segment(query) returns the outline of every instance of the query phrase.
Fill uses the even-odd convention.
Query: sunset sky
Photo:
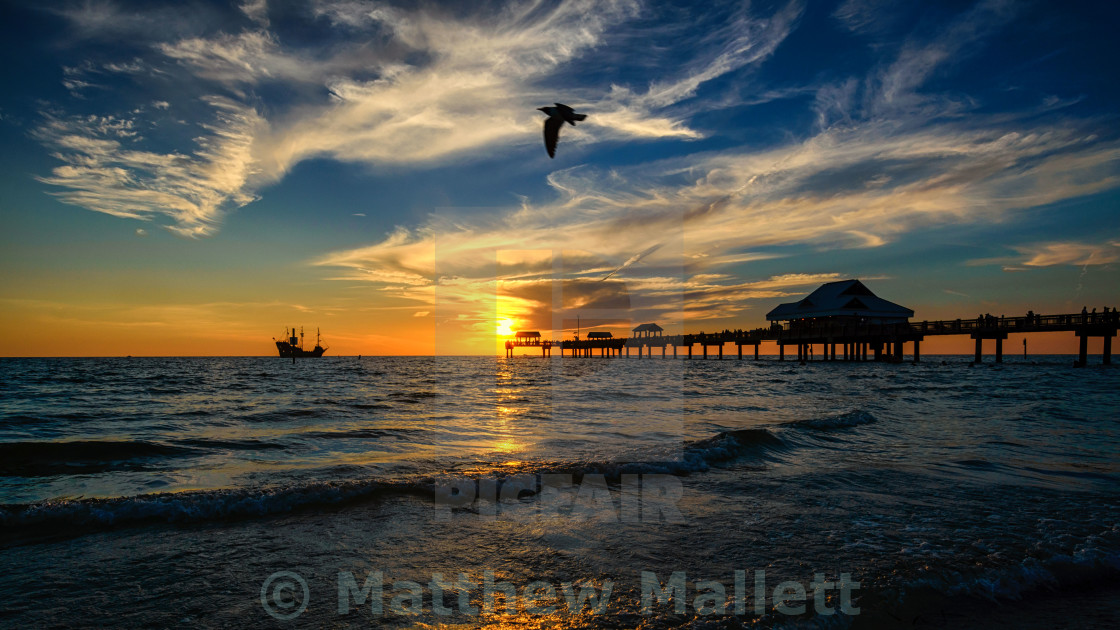
[[[578,321],[620,335],[639,322],[656,321],[671,333],[761,327],[767,311],[834,279],[861,278],[877,295],[912,308],[919,319],[1071,312],[1120,304],[1120,4],[1101,2],[591,2],[384,3],[349,0],[226,3],[76,0],[1,4],[0,177],[0,321],[4,356],[268,355],[286,326],[320,327],[332,354],[492,354],[499,326],[568,338]],[[541,105],[568,103],[588,119],[563,129],[555,160],[543,149]],[[1074,351],[1071,333],[1039,340],[1038,351]],[[963,337],[939,348],[969,352]]]

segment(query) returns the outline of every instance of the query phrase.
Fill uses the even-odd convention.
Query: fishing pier
[[[825,284],[801,301],[778,306],[766,316],[773,324],[763,328],[666,336],[657,324],[643,324],[633,329],[633,337],[616,339],[609,333],[589,332],[584,339],[576,338],[557,342],[541,341],[539,332],[519,332],[514,340],[506,342],[506,356],[511,358],[514,347],[541,347],[543,356],[551,356],[551,347],[558,346],[573,357],[631,357],[631,348],[636,349],[637,358],[652,358],[656,348],[662,358],[677,357],[683,347],[686,358],[692,359],[697,345],[704,360],[712,353],[723,360],[725,347],[733,344],[741,361],[746,345],[756,361],[763,343],[777,344],[778,360],[785,360],[787,352],[798,360],[902,362],[906,344],[912,344],[913,362],[920,362],[922,341],[931,336],[968,335],[975,341],[974,363],[982,363],[985,340],[994,342],[994,361],[1002,364],[1005,340],[1014,333],[1073,332],[1079,339],[1078,365],[1086,366],[1089,337],[1103,338],[1102,364],[1111,365],[1111,346],[1120,324],[1120,316],[1115,309],[1101,313],[1082,313],[1043,315],[1031,313],[1017,317],[997,317],[986,315],[972,318],[910,322],[913,311],[874,296],[858,279]],[[819,345],[820,354],[813,353]]]

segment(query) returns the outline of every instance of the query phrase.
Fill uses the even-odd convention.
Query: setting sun
[[[498,337],[505,338],[512,337],[514,333],[513,328],[515,322],[509,318],[499,320],[496,329],[496,333]]]

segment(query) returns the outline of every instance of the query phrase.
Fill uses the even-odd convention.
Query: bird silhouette
[[[571,107],[556,102],[554,107],[542,107],[536,108],[548,115],[544,125],[544,137],[546,149],[550,158],[554,158],[559,135],[559,130],[565,121],[574,126],[577,121],[583,121],[587,115],[575,113]]]

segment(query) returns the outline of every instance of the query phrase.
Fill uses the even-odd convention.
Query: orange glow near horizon
[[[14,290],[38,291],[35,299],[6,299],[0,311],[0,327],[10,334],[0,351],[0,356],[276,356],[273,337],[280,338],[286,326],[304,326],[309,346],[314,344],[314,329],[321,328],[328,356],[379,355],[504,355],[504,342],[520,329],[540,331],[544,339],[572,336],[575,322],[565,319],[557,331],[551,330],[554,319],[551,291],[524,292],[526,282],[549,282],[549,278],[528,280],[513,271],[520,264],[533,264],[546,275],[551,267],[552,250],[498,250],[495,260],[506,275],[485,283],[448,283],[429,295],[430,302],[394,295],[372,294],[366,287],[354,287],[348,294],[319,281],[311,270],[286,278],[267,278],[247,290],[228,278],[200,284],[194,276],[170,273],[148,276],[124,274],[52,279],[35,276],[14,276],[8,284]],[[1072,332],[1026,334],[1028,355],[1077,354],[1079,342]],[[967,335],[926,338],[921,347],[922,355],[971,355],[974,345]],[[687,318],[682,328],[687,333],[764,326],[765,322],[749,317],[739,319],[703,320]],[[948,318],[955,312],[970,313],[981,309],[966,307],[921,308],[922,319]],[[1024,335],[1012,334],[1004,344],[1005,356],[1022,357]],[[285,284],[298,279],[300,304],[276,298],[292,291]],[[1088,353],[1098,355],[1103,351],[1101,338],[1089,338]],[[759,348],[762,355],[777,355],[777,347],[768,341]],[[629,326],[602,325],[620,336],[629,334]],[[1071,312],[1059,305],[1039,310],[1044,313]],[[994,353],[994,341],[983,343],[986,357]],[[520,349],[515,354],[539,356],[540,350]],[[583,331],[598,322],[585,316]],[[736,354],[733,344],[724,353]]]
[[[267,321],[245,322],[235,325],[176,326],[163,322],[72,321],[61,327],[58,322],[29,321],[10,311],[0,314],[0,324],[7,330],[22,331],[0,353],[7,357],[34,356],[272,356],[277,352],[271,338],[283,335],[283,325],[274,318]],[[321,319],[324,343],[329,349],[326,356],[367,355],[403,355],[426,356],[439,355],[503,355],[503,343],[516,332],[516,321],[507,318],[489,323],[491,339],[497,340],[497,348],[489,351],[490,344],[471,343],[468,338],[458,339],[434,335],[431,317],[409,317],[380,323],[375,327],[357,318],[330,317]],[[1071,332],[1010,334],[1003,346],[1005,357],[1023,357],[1023,339],[1027,342],[1027,355],[1077,354],[1078,338]],[[921,346],[922,355],[971,355],[975,344],[967,335],[926,337]],[[1099,337],[1088,339],[1089,355],[1099,355],[1103,350],[1103,341]],[[759,349],[762,356],[778,355],[777,345],[765,341]],[[982,346],[986,358],[995,354],[995,342],[987,339]],[[518,349],[516,355],[539,356],[539,350]],[[724,358],[736,356],[735,344],[727,344]],[[749,346],[743,350],[745,357],[753,356],[753,350]],[[552,331],[541,330],[542,337],[552,338]],[[914,348],[908,342],[904,352],[909,356]],[[314,345],[312,332],[305,345]],[[300,318],[288,317],[288,322],[299,323]],[[314,331],[314,327],[305,327],[305,331]],[[795,349],[787,348],[787,356]]]

